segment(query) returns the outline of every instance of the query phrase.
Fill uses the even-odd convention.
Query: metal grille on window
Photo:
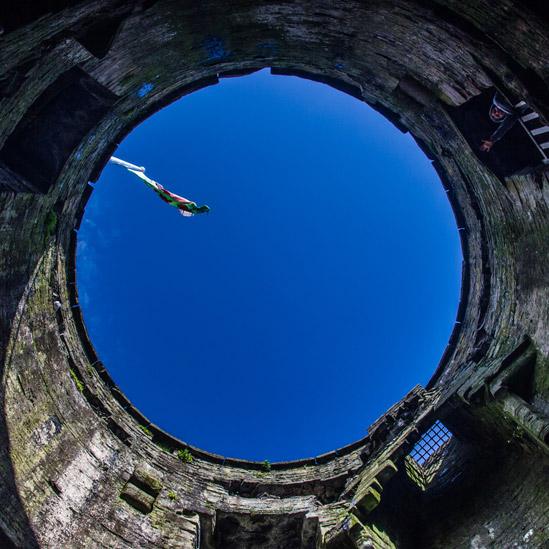
[[[437,420],[415,445],[405,459],[406,470],[408,475],[422,490],[426,490],[442,465],[442,458],[449,443],[452,437],[452,434],[443,423]]]

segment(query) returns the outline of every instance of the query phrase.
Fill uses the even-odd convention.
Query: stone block
[[[355,503],[355,507],[362,512],[366,514],[371,512],[374,508],[378,506],[381,500],[381,494],[380,492],[381,488],[378,483],[376,488],[370,486],[360,494],[359,499],[357,499]]]
[[[147,493],[156,498],[156,497],[160,492],[163,486],[161,482],[145,467],[139,467],[135,469],[133,474],[129,482],[130,482],[137,486]]]
[[[147,514],[151,512],[154,504],[155,498],[142,490],[130,482],[128,482],[123,489],[120,495],[120,497],[133,507],[142,513]]]

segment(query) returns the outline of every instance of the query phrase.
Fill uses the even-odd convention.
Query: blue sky
[[[99,357],[134,404],[153,422],[188,443],[226,456],[275,461],[314,456],[352,442],[365,435],[370,424],[417,383],[425,384],[431,376],[449,339],[459,300],[461,254],[456,226],[446,195],[432,167],[409,135],[404,135],[365,104],[321,84],[262,71],[246,77],[221,80],[220,84],[187,96],[151,117],[126,138],[115,155],[147,168],[147,174],[172,191],[211,207],[211,214],[185,219],[163,202],[137,178],[118,166],[108,166],[95,186],[79,234],[77,262],[79,293],[86,323]]]

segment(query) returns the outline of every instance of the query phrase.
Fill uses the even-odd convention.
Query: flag
[[[112,156],[110,161],[116,164],[124,167],[144,181],[149,187],[153,189],[162,200],[172,206],[176,207],[182,215],[188,217],[209,212],[210,208],[206,205],[199,206],[194,202],[169,191],[157,182],[145,175],[145,168],[136,166]]]

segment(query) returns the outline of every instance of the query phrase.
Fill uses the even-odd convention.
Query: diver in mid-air
[[[196,203],[169,191],[157,182],[151,179],[145,175],[145,168],[134,165],[113,156],[110,158],[110,162],[124,167],[129,171],[136,175],[146,183],[149,187],[153,189],[162,200],[172,206],[177,208],[180,214],[187,217],[195,215],[209,212],[210,208],[206,205],[198,206]]]

